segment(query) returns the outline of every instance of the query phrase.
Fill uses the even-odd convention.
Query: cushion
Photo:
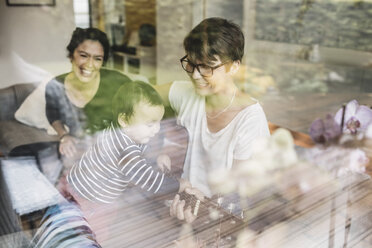
[[[27,83],[23,84],[16,84],[0,90],[0,106],[7,106],[3,108],[0,108],[0,120],[14,120],[14,114],[23,102],[28,95],[35,89],[36,85],[36,83]]]
[[[9,121],[0,121],[0,152],[4,155],[9,155],[13,152],[13,155],[22,155],[21,148],[25,148],[22,150],[30,150],[29,148],[24,146],[31,146],[32,150],[37,148],[37,143],[52,143],[60,141],[57,136],[48,135],[45,131],[34,128],[20,123],[15,120],[11,120]],[[18,149],[18,152],[14,153],[14,149]]]
[[[15,113],[15,119],[22,123],[27,125],[33,127],[46,130],[49,135],[55,135],[57,134],[53,127],[50,124],[46,116],[45,88],[47,83],[52,79],[48,77],[48,79],[39,84],[37,88],[26,98],[20,107]]]
[[[16,108],[18,109],[20,106],[24,101],[35,89],[38,84],[39,83],[27,83],[23,84],[18,84],[14,85],[14,89],[16,100]]]

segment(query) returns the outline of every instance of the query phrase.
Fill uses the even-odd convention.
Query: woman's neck
[[[82,92],[83,91],[89,91],[93,89],[95,85],[99,84],[100,78],[100,74],[98,73],[97,77],[96,77],[89,82],[81,82],[74,72],[70,72],[67,76],[65,80],[68,84],[71,87],[75,90]]]
[[[210,110],[215,110],[222,109],[229,105],[231,105],[234,101],[238,90],[236,86],[232,85],[221,91],[217,93],[205,97],[206,107]]]
[[[100,81],[100,74],[95,78],[89,82],[82,82],[77,78],[73,72],[71,72],[71,73],[67,75],[64,85],[65,85],[65,91],[67,95],[67,96],[72,103],[78,107],[83,108],[88,102],[92,100],[95,94],[96,94],[99,87]]]

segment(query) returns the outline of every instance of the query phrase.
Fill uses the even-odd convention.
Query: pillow
[[[41,129],[45,129],[49,135],[58,135],[54,129],[47,120],[46,113],[45,89],[46,85],[52,78],[48,78],[40,83],[37,87],[24,101],[19,108],[15,113],[15,119],[20,122],[29,126],[35,127]]]

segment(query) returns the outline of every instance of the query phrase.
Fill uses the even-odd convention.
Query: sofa
[[[30,83],[26,84],[17,84],[0,90],[0,152],[2,157],[15,156],[23,156],[32,155],[36,156],[38,151],[52,144],[56,144],[59,138],[55,135],[48,135],[46,131],[36,128],[28,126],[17,121],[14,116],[15,113],[27,96],[36,88],[37,84],[35,83]]]
[[[18,215],[13,209],[9,194],[9,190],[5,182],[2,171],[2,160],[16,156],[34,156],[40,169],[39,156],[39,151],[51,146],[55,147],[58,143],[58,137],[55,135],[48,135],[46,131],[20,123],[15,119],[14,115],[17,110],[30,93],[37,87],[38,83],[29,83],[27,84],[16,84],[6,88],[0,89],[0,177],[0,242],[6,247],[24,247],[29,241],[22,231],[23,228]]]

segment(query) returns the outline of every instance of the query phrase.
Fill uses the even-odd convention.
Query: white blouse
[[[200,190],[207,196],[211,197],[211,191],[208,185],[208,172],[220,168],[231,169],[234,159],[239,160],[245,160],[249,158],[251,154],[251,145],[256,138],[270,135],[267,120],[263,110],[258,102],[240,111],[226,127],[215,133],[210,132],[208,128],[205,109],[205,98],[196,94],[192,83],[188,81],[175,81],[170,88],[169,99],[171,106],[177,113],[177,122],[189,131],[189,142],[184,167],[184,172],[182,177],[190,181],[192,185]]]

